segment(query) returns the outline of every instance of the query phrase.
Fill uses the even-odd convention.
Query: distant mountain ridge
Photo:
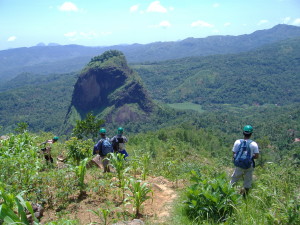
[[[167,103],[190,102],[196,103],[201,105],[218,104],[258,105],[269,104],[273,104],[282,105],[300,102],[300,37],[285,40],[264,46],[254,50],[237,54],[217,55],[201,57],[191,57],[173,60],[164,61],[153,63],[147,63],[132,65],[133,69],[139,73],[148,89],[151,96],[155,99]]]
[[[116,57],[114,63],[110,63],[86,66],[79,77],[77,73],[61,74],[55,74],[42,76],[38,74],[23,74],[6,83],[8,87],[0,93],[0,126],[7,130],[12,130],[18,122],[27,122],[31,130],[57,131],[66,120],[67,125],[74,124],[75,119],[82,119],[89,110],[101,118],[105,118],[109,122],[129,123],[132,131],[138,131],[141,125],[147,122],[152,126],[162,126],[169,121],[175,122],[180,115],[173,108],[171,112],[166,111],[155,102],[153,106],[151,99],[158,100],[165,103],[180,103],[184,102],[195,103],[209,111],[225,105],[246,108],[252,105],[257,106],[266,104],[287,105],[299,104],[300,94],[300,37],[262,46],[264,47],[244,53],[201,57],[191,57],[167,61],[127,65]],[[121,80],[112,82],[112,88],[105,88],[110,76],[113,80],[118,75]],[[103,84],[92,82],[103,76]],[[82,92],[80,88],[85,86],[85,78],[88,85]],[[97,60],[92,60],[92,64],[98,64]],[[139,121],[131,122],[134,118],[139,118]],[[145,86],[141,85],[140,76]],[[151,97],[146,96],[145,89]],[[190,119],[186,116],[182,115],[186,119]]]
[[[5,81],[9,80],[21,73],[25,72],[45,74],[58,73],[66,73],[80,70],[93,57],[111,49],[122,51],[126,57],[129,63],[135,63],[159,61],[195,56],[204,56],[220,54],[227,54],[245,52],[259,47],[268,44],[283,40],[300,36],[300,27],[281,24],[269,29],[256,31],[250,34],[246,34],[237,36],[210,36],[206,38],[188,38],[181,41],[173,42],[158,42],[142,45],[143,44],[121,45],[102,47],[89,47],[76,45],[38,46],[27,48],[19,48],[0,51],[0,84]]]

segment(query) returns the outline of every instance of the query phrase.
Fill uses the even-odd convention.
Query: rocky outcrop
[[[73,121],[80,119],[83,119],[86,114],[92,111],[95,114],[99,115],[107,121],[121,123],[129,120],[132,121],[138,120],[144,117],[146,113],[151,113],[154,106],[153,102],[149,97],[144,87],[138,74],[129,67],[123,54],[118,51],[111,50],[106,52],[99,56],[93,58],[89,64],[83,69],[74,87],[71,105],[66,120]]]

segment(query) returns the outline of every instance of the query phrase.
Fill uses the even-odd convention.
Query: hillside
[[[110,69],[111,63],[106,64],[107,69],[100,65],[98,70],[97,62],[89,63],[82,71],[82,75],[78,77],[77,73],[49,75],[44,76],[29,74],[23,74],[8,82],[0,97],[1,102],[0,113],[0,124],[3,128],[3,132],[13,130],[18,122],[27,122],[31,130],[58,131],[64,122],[66,114],[71,111],[76,113],[71,117],[74,125],[75,119],[82,119],[88,111],[92,111],[100,117],[107,116],[107,121],[114,121],[125,122],[130,131],[137,132],[147,129],[153,129],[153,125],[160,127],[191,119],[190,115],[186,116],[184,111],[173,110],[165,107],[154,107],[151,116],[147,113],[140,117],[128,111],[147,112],[142,104],[149,105],[151,101],[147,93],[155,100],[166,103],[193,102],[207,111],[228,110],[233,106],[246,108],[253,104],[257,106],[267,104],[287,105],[299,103],[299,57],[299,37],[267,46],[251,52],[229,55],[202,57],[196,57],[152,63],[136,64],[130,67],[126,64],[123,69],[122,61],[115,63],[121,72],[120,81],[109,78],[114,71]],[[85,102],[86,97],[81,97],[79,85],[80,81],[85,81],[84,77],[92,76],[99,73],[104,75],[106,82],[113,84],[110,88],[87,88],[87,96],[95,94],[98,89],[103,101],[93,100]],[[130,118],[140,118],[143,123],[131,119],[126,121],[125,117]],[[117,104],[124,110],[116,111],[113,104]],[[119,103],[130,102],[130,109]],[[138,74],[140,75],[147,91],[141,83]],[[138,90],[140,94],[129,94],[134,92]],[[73,91],[76,98],[72,98]],[[93,107],[97,104],[102,107]],[[247,94],[241,94],[246,90]],[[84,108],[86,104],[90,108]],[[75,85],[76,91],[72,90]]]
[[[27,48],[19,48],[0,51],[0,90],[4,82],[11,79],[19,74],[24,72],[40,74],[63,73],[78,71],[93,57],[111,49],[122,51],[126,57],[129,63],[136,63],[158,61],[194,56],[203,56],[221,54],[228,54],[244,52],[257,48],[261,46],[283,40],[300,36],[300,28],[295,26],[285,25],[280,24],[270,29],[257,31],[250,34],[235,36],[212,36],[205,38],[188,38],[182,41],[170,42],[159,42],[142,45],[141,44],[123,45],[104,47],[90,47],[73,45],[63,46],[38,46]]]
[[[276,151],[277,146],[254,136],[260,146],[261,155],[254,172],[254,182],[250,194],[244,199],[241,194],[242,182],[232,188],[229,183],[233,167],[231,160],[231,143],[242,134],[239,128],[239,135],[230,135],[231,142],[224,141],[224,133],[211,128],[203,129],[187,125],[178,125],[163,129],[129,136],[129,141],[126,145],[130,160],[118,159],[116,155],[111,156],[112,173],[103,173],[103,168],[99,168],[90,163],[92,148],[94,143],[89,140],[84,141],[71,138],[66,141],[60,139],[52,149],[52,155],[57,163],[52,165],[46,164],[42,155],[38,155],[39,144],[53,134],[47,133],[42,136],[26,132],[18,134],[12,134],[5,140],[0,140],[1,173],[0,182],[0,197],[1,203],[0,222],[4,224],[11,224],[15,222],[29,224],[26,215],[30,205],[39,204],[44,210],[35,224],[51,225],[56,224],[84,225],[93,223],[102,224],[110,224],[128,222],[138,218],[142,224],[184,224],[191,225],[204,223],[209,224],[218,224],[222,223],[235,224],[288,224],[295,225],[300,223],[299,208],[299,187],[300,183],[299,170],[299,143],[292,143],[285,147],[293,147],[281,157],[274,160],[278,155]],[[66,157],[65,163],[60,162],[56,157],[62,154]],[[80,163],[75,163],[79,157]],[[280,131],[276,125],[276,131]]]
[[[29,125],[29,129],[33,131],[38,131],[42,129],[44,131],[52,131],[59,130],[64,121],[64,119],[71,101],[73,86],[77,78],[77,74],[73,73],[67,74],[55,74],[44,76],[29,74],[23,74],[13,79],[10,83],[10,90],[0,93],[1,104],[0,105],[0,124],[2,128],[1,132],[9,132],[13,131],[18,123],[25,122]]]
[[[203,57],[195,57],[152,63],[148,63],[138,64],[133,67],[141,76],[153,98],[167,103],[184,102],[191,102],[203,105],[216,104],[237,104],[241,105],[245,104],[250,105],[254,104],[258,105],[267,104],[289,104],[299,102],[300,96],[299,84],[300,80],[300,38],[297,38],[283,41],[263,47],[257,50],[244,53],[227,55],[219,55]]]
[[[74,125],[76,120],[81,120],[85,119],[86,115],[91,112],[98,118],[104,119],[108,127],[109,126],[118,126],[130,123],[145,123],[151,116],[158,107],[148,95],[137,73],[134,72],[128,65],[125,57],[123,53],[115,50],[111,50],[93,58],[85,67],[81,72],[79,77],[75,85],[70,106],[64,124],[64,132],[71,130]]]

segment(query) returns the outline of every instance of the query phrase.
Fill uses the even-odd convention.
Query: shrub
[[[240,197],[231,186],[226,178],[227,175],[224,173],[220,175],[214,179],[210,180],[205,179],[199,174],[192,170],[191,182],[195,182],[187,190],[186,194],[188,199],[185,202],[185,211],[187,216],[192,220],[198,221],[203,220],[207,220],[211,222],[220,222],[224,221],[233,213],[234,209],[234,205],[238,203]]]
[[[77,166],[79,165],[80,161],[86,158],[88,158],[92,156],[92,148],[93,144],[92,140],[88,139],[89,140],[78,140],[78,138],[74,137],[73,136],[70,140],[66,141],[66,145],[68,149],[67,157],[75,162]]]

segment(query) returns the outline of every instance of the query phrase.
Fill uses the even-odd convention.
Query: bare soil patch
[[[95,222],[102,224],[101,218],[90,211],[93,210],[97,211],[100,208],[109,208],[111,211],[109,217],[110,224],[112,224],[113,219],[118,217],[116,212],[123,213],[123,220],[132,220],[134,214],[133,205],[128,205],[124,207],[116,193],[117,193],[112,186],[112,190],[107,194],[101,195],[100,193],[90,192],[80,198],[75,193],[67,207],[62,210],[45,208],[44,216],[41,220],[42,223],[58,220],[60,216],[64,218],[74,219],[78,219],[81,224],[88,224]],[[177,196],[176,189],[183,186],[183,182],[171,182],[163,177],[151,177],[149,176],[145,182],[147,182],[153,191],[153,197],[145,202],[142,207],[140,219],[151,224],[164,224],[167,220],[169,218],[173,203]],[[110,206],[104,203],[108,201],[114,204]],[[86,181],[87,181],[93,178],[87,175]],[[112,178],[113,183],[116,178]],[[118,220],[122,221],[122,218]]]

